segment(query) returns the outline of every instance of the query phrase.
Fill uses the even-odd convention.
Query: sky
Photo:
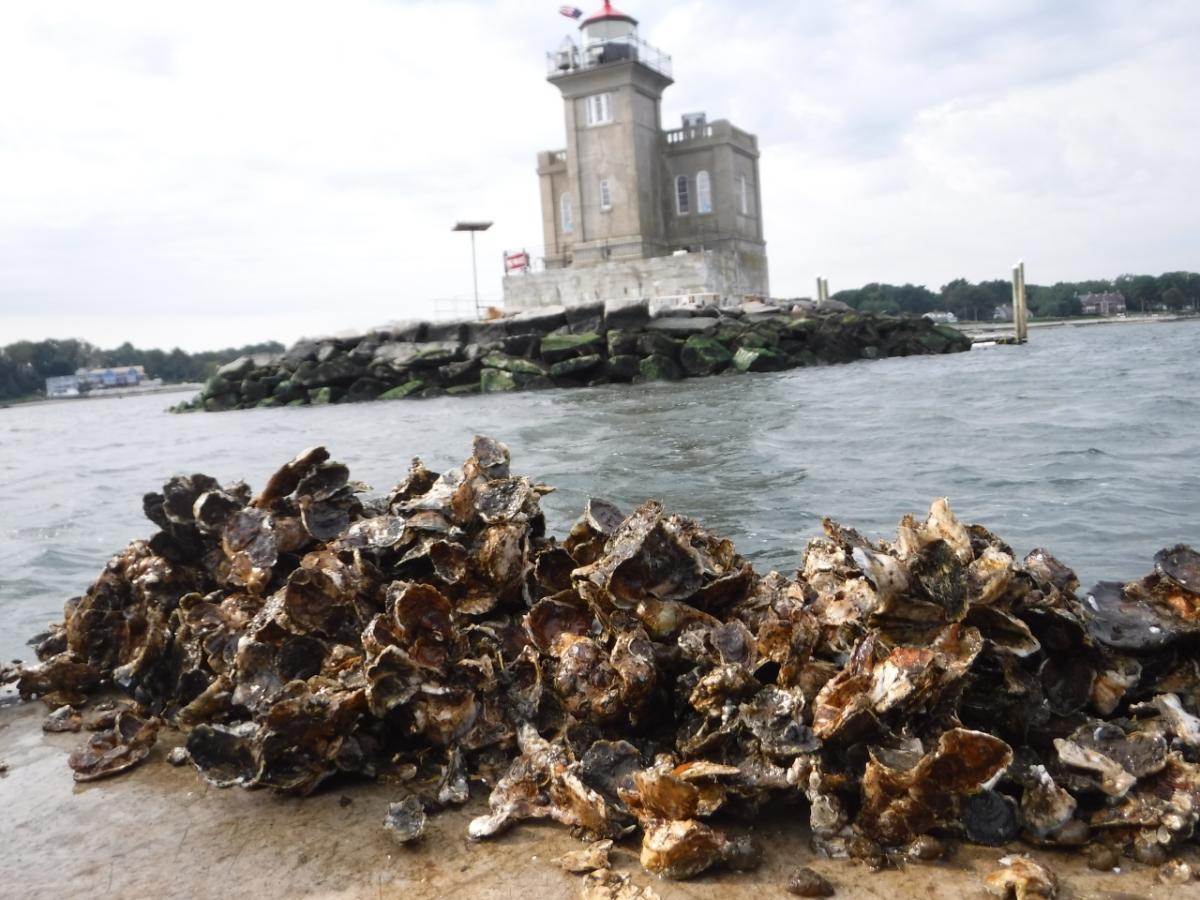
[[[408,2],[404,0],[54,0],[4,0],[0,5],[0,343],[52,337],[197,350],[342,332],[454,311],[472,292],[469,239],[449,229],[460,218],[496,222],[478,241],[481,295],[499,300],[504,250],[541,248],[536,153],[565,146],[562,98],[546,80],[546,56],[574,27],[553,2]],[[699,109],[758,135],[772,294],[811,296],[818,272],[837,290],[876,281],[939,286],[955,278],[1004,278],[1017,258],[1025,259],[1031,284],[1200,268],[1200,5],[1191,0],[772,0],[627,0],[616,5],[640,19],[642,38],[673,56],[676,83],[663,96],[664,127]]]

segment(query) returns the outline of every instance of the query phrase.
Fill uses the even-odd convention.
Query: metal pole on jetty
[[[482,312],[479,301],[478,280],[476,256],[475,237],[476,232],[485,231],[492,227],[493,222],[458,222],[452,230],[457,232],[464,231],[469,232],[471,237],[474,292],[474,305],[477,318],[482,318]]]

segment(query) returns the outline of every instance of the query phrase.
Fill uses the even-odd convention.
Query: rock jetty
[[[970,349],[970,340],[954,329],[924,319],[753,304],[731,309],[673,309],[651,314],[645,300],[540,310],[492,320],[406,323],[356,336],[300,341],[279,357],[243,357],[222,367],[196,398],[177,407],[176,411],[209,411],[464,395],[709,376],[724,373],[762,372],[886,357],[958,352]]]

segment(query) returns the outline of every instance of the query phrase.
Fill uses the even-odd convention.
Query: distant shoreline
[[[1125,318],[1109,317],[1086,317],[1061,319],[1032,320],[1028,323],[1029,329],[1063,327],[1086,327],[1102,325],[1120,325],[1166,323],[1189,321],[1200,321],[1200,316],[1193,314],[1132,314]],[[1012,322],[957,322],[950,325],[966,334],[973,336],[993,334],[1007,336],[1013,331]]]
[[[67,402],[106,399],[122,399],[132,397],[161,394],[195,392],[204,388],[203,383],[184,383],[145,388],[109,389],[81,394],[77,396],[54,398],[36,397],[0,401],[0,409],[19,406],[24,407],[40,405],[59,405]]]

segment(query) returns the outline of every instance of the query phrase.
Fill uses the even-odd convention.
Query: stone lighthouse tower
[[[673,84],[671,58],[640,39],[637,20],[605,1],[603,8],[580,22],[580,41],[567,37],[559,49],[548,54],[548,81],[560,91],[564,102],[567,149],[543,152],[538,157],[544,242],[541,264],[505,276],[506,308],[515,309],[641,297],[659,305],[714,303],[728,305],[768,295],[767,265],[761,215],[757,138],[723,121],[709,122],[703,112],[684,116],[681,128],[663,131],[660,101],[666,88]]]
[[[564,100],[567,141],[565,190],[558,195],[558,253],[546,255],[557,264],[584,264],[612,259],[653,257],[664,252],[658,239],[662,232],[660,152],[662,92],[672,84],[669,58],[648,50],[637,38],[637,21],[606,3],[604,9],[582,23],[583,44],[580,50],[566,46],[555,56],[556,69],[548,79],[561,91]]]

